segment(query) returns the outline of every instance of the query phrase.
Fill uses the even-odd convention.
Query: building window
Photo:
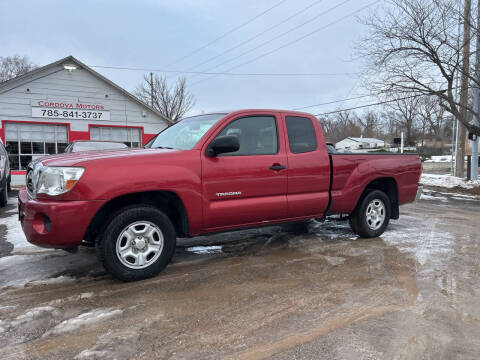
[[[116,141],[125,143],[127,146],[135,148],[136,147],[140,147],[142,144],[142,133],[140,128],[116,127],[106,127],[92,126],[90,129],[90,140],[109,141]]]
[[[30,162],[46,155],[62,153],[68,144],[68,128],[64,125],[50,125],[36,124],[14,123],[5,123],[5,136],[6,148],[9,155],[10,165],[12,170],[25,170]]]

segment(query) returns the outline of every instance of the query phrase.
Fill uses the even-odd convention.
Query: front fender
[[[168,157],[143,156],[132,159],[110,159],[89,161],[75,165],[85,167],[85,171],[81,179],[71,192],[64,195],[63,200],[98,200],[109,201],[124,195],[152,191],[169,191],[178,195],[185,207],[191,229],[201,228],[202,222],[202,202],[200,157],[198,151],[190,151],[186,157],[185,153],[174,153]]]

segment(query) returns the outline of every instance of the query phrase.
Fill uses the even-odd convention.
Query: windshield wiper
[[[175,149],[173,147],[163,146],[157,146],[153,148],[162,149]]]

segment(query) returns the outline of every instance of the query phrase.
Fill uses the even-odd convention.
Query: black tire
[[[161,211],[154,207],[146,205],[136,205],[121,209],[111,217],[97,243],[97,249],[100,260],[107,271],[116,278],[123,281],[136,281],[156,276],[168,265],[175,251],[176,243],[176,235],[174,226],[168,217]],[[146,267],[139,269],[132,269],[123,264],[117,255],[117,239],[126,227],[137,222],[143,221],[150,222],[157,226],[161,230],[163,237],[163,247],[159,256],[156,260]]]
[[[6,206],[8,202],[8,186],[6,182],[5,181],[5,185],[2,190],[1,188],[0,195],[0,207],[2,207],[2,208]]]
[[[352,214],[350,216],[350,225],[353,231],[360,236],[366,238],[378,237],[382,234],[388,226],[391,215],[391,203],[389,198],[383,191],[377,190],[372,190],[363,197]],[[375,205],[379,205],[380,200],[384,206],[384,219],[380,226],[379,220],[374,223],[370,220],[367,220],[367,210],[370,204],[376,200]]]
[[[11,176],[10,176],[7,182],[7,191],[10,192],[12,191],[11,186]]]

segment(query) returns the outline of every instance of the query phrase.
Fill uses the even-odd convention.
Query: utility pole
[[[468,112],[467,108],[468,104],[468,94],[469,80],[468,76],[470,65],[470,46],[471,36],[470,32],[471,12],[471,0],[465,0],[464,4],[463,21],[464,21],[463,28],[463,40],[462,47],[463,51],[462,58],[462,74],[461,79],[460,102],[460,115],[463,120],[468,119]],[[464,161],[465,155],[466,133],[466,128],[460,121],[458,124],[458,142],[456,152],[456,176],[463,178],[465,173]]]
[[[480,81],[480,30],[477,28],[480,23],[480,0],[477,0],[477,18],[476,41],[476,55],[475,72],[474,76],[477,81]],[[476,135],[474,135],[474,138],[471,142],[472,155],[471,166],[470,180],[475,180],[478,176],[478,139]],[[478,85],[474,85],[473,93],[474,103],[474,112],[479,114],[480,106],[480,89]],[[478,116],[473,115],[473,124],[479,126],[479,120]]]
[[[452,136],[452,168],[451,169],[452,175],[456,177],[457,176],[456,171],[456,157],[453,156],[457,154],[458,142],[458,127],[459,121],[458,117],[452,118],[452,121],[454,121]],[[458,7],[458,20],[457,37],[456,41],[457,49],[460,49],[460,37],[462,32],[461,29],[462,12],[461,11],[461,5],[459,2]],[[459,73],[457,70],[455,73],[455,100],[458,104],[459,100]]]
[[[154,73],[150,72],[150,89],[151,105],[152,109],[154,105],[154,96],[153,92],[154,94],[153,85],[153,74]]]

